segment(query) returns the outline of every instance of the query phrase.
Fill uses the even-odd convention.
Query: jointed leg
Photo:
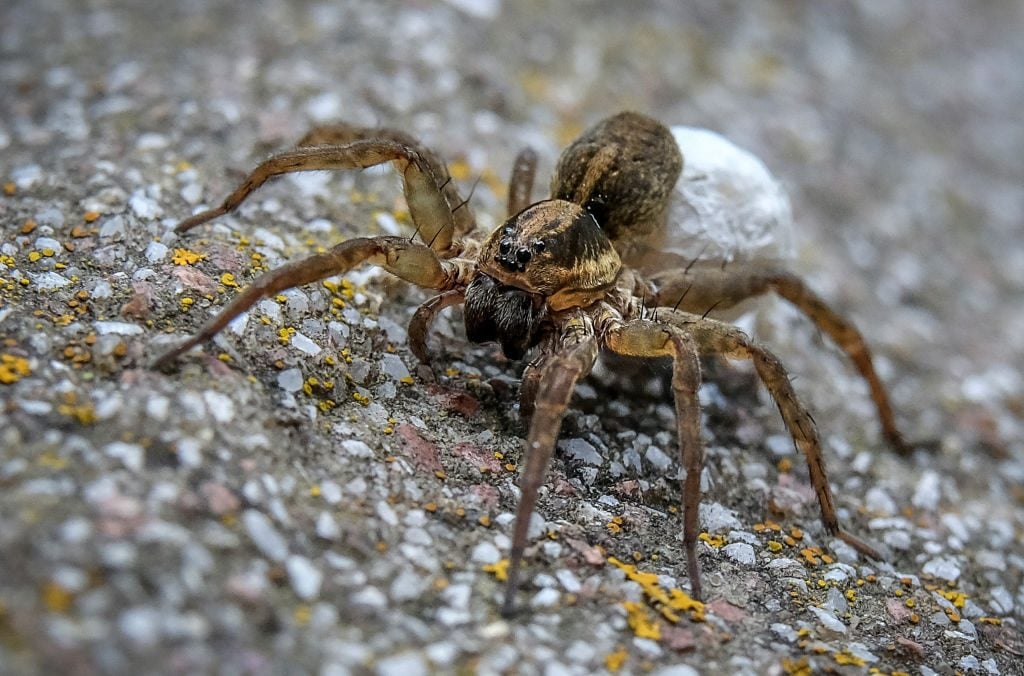
[[[453,212],[454,222],[454,237],[459,240],[475,229],[476,225],[475,219],[467,203],[459,193],[457,185],[451,178],[445,163],[434,151],[420,143],[417,139],[405,132],[391,128],[361,127],[343,123],[314,127],[298,142],[297,148],[322,145],[346,145],[357,141],[380,140],[388,140],[410,148],[417,153],[430,169]]]
[[[429,363],[429,355],[427,349],[427,338],[430,327],[439,312],[448,307],[463,302],[466,292],[462,289],[452,289],[430,298],[419,307],[410,321],[408,328],[409,345],[411,350],[421,363]]]
[[[521,496],[516,515],[512,540],[506,594],[501,613],[507,617],[514,613],[519,571],[526,543],[530,518],[536,504],[539,487],[543,480],[553,452],[563,417],[577,382],[592,369],[597,353],[597,341],[592,334],[578,342],[564,347],[547,362],[540,377],[535,408],[526,444],[524,463],[520,484]]]
[[[536,152],[530,148],[525,148],[516,156],[509,184],[508,207],[508,215],[512,216],[519,213],[532,203],[532,191],[535,178],[538,160]]]
[[[814,422],[804,406],[799,401],[783,366],[773,354],[732,325],[681,312],[665,311],[658,314],[660,318],[680,328],[693,338],[702,353],[716,354],[735,359],[750,359],[778,408],[786,426],[796,445],[806,458],[811,482],[818,499],[822,522],[827,532],[841,539],[866,556],[881,560],[881,555],[874,549],[840,527],[824,465],[819,436]]]
[[[686,473],[683,483],[684,510],[683,515],[683,537],[691,588],[694,598],[702,600],[702,591],[697,546],[699,531],[700,480],[703,467],[703,445],[700,435],[700,417],[698,395],[701,377],[697,348],[692,339],[682,330],[652,322],[639,320],[631,322],[609,332],[605,341],[610,350],[624,355],[642,357],[670,356],[674,359],[672,384],[676,413],[677,430],[682,465]]]
[[[154,368],[160,368],[193,347],[209,339],[262,298],[290,288],[345,273],[361,263],[368,262],[379,266],[405,280],[422,287],[445,290],[465,282],[463,268],[458,261],[441,261],[433,250],[424,245],[411,242],[401,237],[354,238],[337,245],[327,252],[294,262],[263,274],[201,328],[197,334],[180,345],[160,356],[153,364]]]
[[[876,373],[868,347],[862,335],[852,323],[834,310],[798,277],[784,270],[768,267],[758,267],[735,270],[703,267],[661,275],[653,280],[659,288],[656,305],[674,307],[682,297],[678,309],[701,314],[713,306],[723,309],[734,305],[748,298],[773,291],[800,309],[816,326],[830,337],[850,359],[869,387],[885,440],[897,453],[906,454],[912,450],[896,426],[894,413],[885,387]]]
[[[288,173],[307,171],[361,169],[393,161],[403,176],[405,197],[414,223],[421,239],[436,251],[447,252],[452,248],[454,233],[453,210],[460,205],[450,205],[440,185],[446,178],[436,178],[429,163],[412,147],[386,139],[370,139],[339,146],[311,146],[276,154],[261,164],[218,206],[195,215],[178,224],[174,230],[182,232],[232,211],[254,191],[272,177]]]

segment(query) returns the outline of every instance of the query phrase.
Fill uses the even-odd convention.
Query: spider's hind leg
[[[606,336],[605,343],[611,350],[619,354],[637,357],[673,357],[672,388],[674,396],[678,439],[681,455],[681,463],[686,473],[683,483],[683,537],[692,594],[698,600],[703,599],[697,548],[699,530],[700,481],[704,460],[703,444],[700,435],[700,415],[698,397],[701,375],[697,347],[691,337],[678,328],[644,320],[636,320],[612,329]]]
[[[914,446],[906,441],[896,424],[895,417],[888,393],[876,371],[866,341],[855,325],[832,308],[797,276],[781,268],[767,265],[747,265],[739,268],[700,266],[663,273],[651,279],[658,289],[655,304],[700,314],[712,307],[725,310],[747,299],[769,292],[774,292],[794,305],[812,321],[817,328],[829,336],[847,356],[868,386],[886,442],[900,454],[909,454]]]

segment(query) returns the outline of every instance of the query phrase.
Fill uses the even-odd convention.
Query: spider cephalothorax
[[[654,249],[673,224],[668,217],[670,199],[684,160],[670,130],[653,119],[634,113],[621,113],[596,124],[565,150],[557,166],[550,199],[534,203],[531,198],[537,157],[528,149],[517,158],[509,188],[508,220],[480,241],[471,212],[438,157],[403,132],[340,125],[313,130],[296,149],[273,156],[258,167],[221,205],[190,217],[175,228],[179,233],[232,210],[269,178],[283,173],[324,169],[357,169],[392,161],[403,177],[406,197],[419,241],[397,237],[354,238],[324,252],[266,273],[251,284],[194,336],[156,360],[163,365],[213,336],[264,296],[346,272],[363,263],[373,263],[412,283],[439,292],[417,310],[409,326],[410,348],[425,361],[428,328],[441,309],[463,301],[467,336],[473,342],[498,342],[507,356],[517,359],[535,350],[522,378],[521,409],[529,423],[520,499],[514,528],[504,611],[513,609],[529,519],[556,441],[564,412],[577,382],[590,372],[601,349],[626,356],[670,358],[683,479],[683,537],[692,592],[701,597],[697,546],[700,481],[703,459],[697,392],[700,382],[700,354],[749,360],[776,403],[794,443],[805,456],[826,532],[875,559],[878,552],[840,527],[825,471],[816,425],[795,394],[786,371],[772,353],[733,326],[707,317],[708,306],[727,306],[772,290],[797,306],[845,351],[869,385],[886,439],[899,450],[907,450],[861,334],[791,273],[771,265],[726,268],[687,265],[676,270],[623,259]],[[658,310],[646,315],[643,306]]]

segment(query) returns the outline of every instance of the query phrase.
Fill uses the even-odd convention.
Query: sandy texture
[[[1022,674],[1024,602],[1024,376],[1023,124],[1024,13],[1019,2],[560,3],[463,0],[446,2],[76,2],[3,2],[0,23],[0,670],[9,673],[447,673],[803,673],[807,671]],[[849,529],[886,547],[887,563],[866,562],[823,535],[804,468],[748,369],[723,369],[701,390],[708,458],[702,561],[709,601],[702,620],[655,599],[684,585],[672,412],[656,370],[643,370],[628,393],[609,374],[587,381],[574,401],[533,528],[521,619],[505,623],[497,612],[524,434],[515,407],[520,366],[466,341],[456,312],[438,323],[433,368],[418,365],[406,346],[405,325],[424,293],[362,271],[331,287],[313,285],[274,297],[167,374],[145,369],[148,358],[191,331],[261,271],[357,234],[401,231],[405,211],[396,177],[387,171],[282,179],[260,191],[235,214],[178,238],[173,223],[220,198],[267,153],[288,147],[313,124],[338,119],[407,129],[441,152],[466,191],[480,178],[471,203],[485,228],[500,222],[512,157],[526,143],[538,149],[546,177],[560,148],[586,125],[624,107],[719,131],[762,158],[791,193],[798,233],[796,269],[865,330],[909,437],[940,439],[938,451],[901,459],[882,446],[865,388],[833,348],[793,311],[776,302],[771,339],[821,427],[838,502]]]

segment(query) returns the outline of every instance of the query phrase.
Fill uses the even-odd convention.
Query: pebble
[[[147,648],[154,646],[159,638],[159,629],[162,617],[162,613],[157,609],[152,607],[133,607],[122,612],[118,620],[118,627],[128,640],[140,647]]]
[[[320,486],[320,490],[321,496],[328,504],[333,505],[340,503],[343,496],[342,493],[341,488],[335,481],[325,481]]]
[[[341,442],[341,446],[346,452],[346,453],[355,458],[369,458],[373,457],[373,451],[365,442],[354,439],[348,439]]]
[[[836,587],[830,587],[825,601],[824,608],[838,615],[842,615],[846,613],[848,608],[848,603],[842,592]]]
[[[798,636],[797,631],[788,625],[781,623],[774,623],[770,625],[771,631],[784,640],[791,643],[795,641]]]
[[[645,460],[654,468],[661,472],[668,470],[673,460],[658,447],[652,445],[647,450],[644,455]]]
[[[156,201],[146,195],[141,190],[133,193],[129,200],[129,206],[132,211],[138,218],[146,220],[151,220],[159,217],[163,214],[163,210]]]
[[[315,526],[315,530],[318,537],[328,540],[334,540],[339,536],[340,532],[339,526],[332,516],[327,511],[321,511],[317,518]]]
[[[602,462],[602,457],[590,442],[581,438],[570,438],[558,442],[558,447],[561,452],[566,454],[571,459],[591,465],[599,466]]]
[[[752,566],[756,561],[754,549],[751,545],[743,542],[729,544],[722,548],[723,553],[732,560],[743,565]]]
[[[299,555],[292,555],[287,558],[285,565],[291,585],[297,596],[306,601],[312,600],[318,596],[323,578],[322,572],[307,558]]]
[[[300,332],[296,332],[291,338],[290,344],[300,351],[311,356],[315,356],[322,352],[322,348],[307,336]]]
[[[256,547],[268,558],[274,561],[280,562],[284,561],[288,554],[288,546],[286,540],[263,513],[254,509],[249,509],[242,513],[243,525]]]
[[[104,447],[104,451],[106,455],[112,458],[119,459],[127,468],[137,472],[141,470],[144,465],[145,451],[143,447],[138,444],[119,442],[113,442]]]
[[[922,569],[922,573],[926,575],[931,575],[950,582],[956,581],[961,576],[961,570],[955,559],[948,557],[937,557],[926,562]]]
[[[557,604],[560,598],[561,594],[558,589],[551,587],[547,587],[542,589],[533,596],[530,602],[530,606],[540,608],[547,607],[551,607]]]
[[[122,215],[114,215],[104,220],[99,229],[99,237],[102,239],[108,239],[114,241],[118,241],[124,238],[126,233],[126,222]]]
[[[399,525],[399,519],[393,508],[386,501],[382,500],[376,503],[375,510],[379,518],[389,526],[394,527]]]
[[[35,286],[42,290],[50,291],[61,288],[71,283],[67,278],[53,271],[34,275],[29,275]]]
[[[392,380],[401,382],[409,379],[411,375],[406,365],[398,355],[392,354],[383,354],[380,363],[381,372]]]
[[[582,586],[576,575],[571,570],[563,569],[556,572],[555,576],[565,591],[569,593],[576,594],[581,590]]]
[[[933,511],[937,508],[941,498],[940,485],[940,477],[935,471],[929,470],[925,470],[922,474],[917,484],[913,495],[911,501],[914,506],[922,510]]]
[[[278,374],[277,381],[278,386],[287,392],[297,392],[302,388],[304,381],[302,372],[298,367],[285,370]]]
[[[375,670],[376,676],[426,676],[428,672],[428,667],[422,656],[415,653],[406,652],[389,656],[378,661]]]
[[[651,676],[700,676],[700,672],[699,672],[691,666],[679,664],[660,668],[650,672]]]
[[[808,609],[815,615],[823,626],[830,631],[838,633],[845,634],[847,630],[846,625],[832,613],[825,609],[808,606]]]
[[[734,511],[724,507],[721,503],[713,502],[709,502],[700,504],[699,509],[700,522],[704,529],[711,533],[742,528],[742,524],[736,516]]]
[[[488,541],[483,541],[476,545],[473,549],[470,557],[473,562],[481,564],[493,564],[501,559],[501,553],[495,545]]]
[[[161,242],[153,241],[148,244],[144,254],[147,260],[151,263],[156,263],[165,259],[169,251],[169,248]]]

